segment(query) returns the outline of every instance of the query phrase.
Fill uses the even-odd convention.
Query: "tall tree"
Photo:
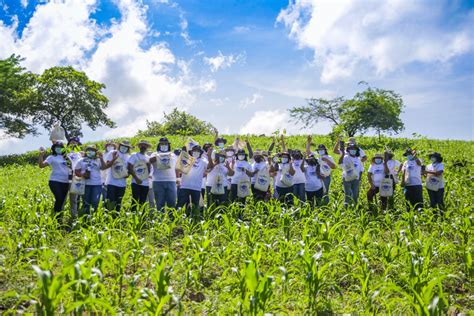
[[[110,127],[115,127],[115,123],[109,119],[104,111],[108,105],[108,99],[102,92],[106,85],[89,79],[85,73],[76,70],[72,67],[67,67],[55,67],[45,70],[43,74],[38,77],[36,91],[37,95],[36,102],[33,107],[34,111],[33,122],[40,125],[49,130],[57,121],[65,129],[67,139],[76,136],[82,136],[81,125],[85,123],[94,131],[98,126],[103,125]]]
[[[397,133],[404,129],[404,125],[400,118],[404,105],[401,96],[390,90],[374,89],[369,86],[363,91],[358,93],[351,99],[346,99],[339,97],[332,99],[315,98],[309,99],[307,105],[294,107],[289,110],[290,116],[294,121],[302,123],[308,127],[312,127],[321,120],[330,121],[333,125],[333,133],[345,132],[349,136],[353,136],[357,133],[363,134],[369,130],[373,130],[379,134],[382,132]]]
[[[32,113],[31,102],[34,95],[33,90],[36,80],[36,75],[26,71],[20,64],[23,59],[16,55],[12,55],[8,58],[0,61],[0,128],[6,135],[14,137],[21,138],[28,134],[36,134],[36,130],[29,118]]]

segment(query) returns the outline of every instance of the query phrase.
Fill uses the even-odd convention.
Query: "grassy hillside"
[[[102,208],[90,218],[83,218],[75,224],[71,232],[61,229],[51,215],[53,199],[47,185],[49,171],[27,163],[36,160],[36,152],[24,155],[17,161],[10,157],[2,157],[3,164],[0,170],[0,308],[0,312],[77,313],[207,313],[278,313],[301,314],[305,312],[354,313],[443,314],[449,312],[469,312],[474,310],[472,280],[474,273],[472,262],[473,242],[472,219],[473,201],[472,160],[473,142],[399,139],[379,139],[367,137],[358,141],[370,157],[386,145],[394,150],[399,161],[404,149],[409,146],[416,147],[423,160],[432,149],[441,152],[445,159],[446,202],[448,210],[442,218],[429,208],[422,211],[406,211],[401,190],[397,187],[395,212],[371,214],[366,207],[365,193],[368,189],[365,171],[361,191],[362,208],[344,209],[340,169],[334,173],[330,206],[314,209],[302,204],[289,209],[276,202],[230,206],[218,209],[213,213],[206,212],[203,221],[193,222],[180,212],[176,212],[173,220],[145,209],[136,214],[130,212],[130,191],[128,187],[121,216],[113,218]],[[251,136],[250,141],[254,148],[266,149],[271,142],[270,138]],[[304,148],[305,136],[295,136],[288,139],[289,148]],[[183,144],[183,137],[170,137],[174,149]],[[314,142],[333,146],[328,137],[315,137]],[[195,137],[201,143],[210,137]],[[149,139],[154,145],[158,139]]]

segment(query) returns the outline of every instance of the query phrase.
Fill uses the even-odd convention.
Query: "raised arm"
[[[38,162],[38,166],[41,168],[43,168],[49,165],[48,164],[44,159],[44,157],[45,149],[43,147],[40,147],[39,151]]]
[[[281,137],[281,141],[282,151],[285,152],[287,151],[286,145],[285,143],[284,136],[282,133]]]
[[[307,138],[306,149],[306,154],[309,155],[311,154],[311,150],[312,136],[310,135],[309,134]]]
[[[252,159],[253,159],[253,151],[251,145],[249,141],[249,139],[247,139],[246,142],[246,146],[249,154],[249,158]]]
[[[272,142],[268,149],[268,153],[270,154],[274,148],[275,144],[275,137],[273,137],[272,140]]]

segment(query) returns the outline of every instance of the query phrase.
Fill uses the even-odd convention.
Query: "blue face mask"
[[[61,155],[63,150],[63,148],[61,147],[56,147],[55,149],[55,153],[59,155]]]
[[[375,164],[381,164],[382,163],[382,159],[378,158],[379,159],[374,159]]]
[[[355,156],[357,152],[356,150],[349,150],[350,155]]]
[[[407,159],[411,161],[412,160],[414,159],[413,155],[409,155],[408,154]]]

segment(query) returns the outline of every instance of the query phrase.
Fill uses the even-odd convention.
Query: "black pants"
[[[255,201],[264,201],[267,194],[268,193],[257,189],[256,189],[254,184],[251,185],[251,186],[253,197]]]
[[[322,204],[323,196],[324,198],[324,190],[322,187],[320,190],[314,191],[306,191],[306,201],[307,201],[313,206],[318,206]]]
[[[404,191],[405,198],[407,202],[407,208],[409,209],[412,207],[417,209],[421,209],[423,206],[423,192],[422,185],[414,185],[412,186],[405,186]]]
[[[278,196],[279,201],[280,201],[289,205],[292,205],[293,203],[293,194],[294,190],[293,186],[289,187],[278,187],[277,185],[276,189]]]
[[[131,183],[132,193],[132,200],[133,198],[132,205],[132,211],[136,211],[137,210],[137,206],[140,206],[146,203],[147,201],[148,194],[149,190],[149,186],[139,185],[135,183]]]
[[[179,188],[178,197],[177,208],[186,207],[186,209],[189,205],[191,200],[192,207],[194,210],[198,209],[199,211],[199,204],[201,196],[201,190],[195,190]]]
[[[238,197],[238,185],[236,184],[231,184],[230,201],[233,202],[237,202],[244,203],[245,205],[246,198],[242,198]]]
[[[211,193],[211,187],[207,186],[206,189],[207,205],[208,207],[212,205],[213,204],[217,205],[216,206],[225,204],[228,200],[229,191],[226,186],[224,189],[224,194],[215,194]]]
[[[439,191],[434,191],[427,189],[430,201],[430,207],[433,208],[438,208],[442,210],[444,209],[444,188],[441,188],[437,190]]]
[[[387,210],[387,208],[393,209],[394,207],[394,197],[393,195],[389,197],[384,197],[380,196],[380,198],[382,210]],[[375,197],[379,192],[380,191],[379,187],[375,187],[374,189],[370,188],[367,193],[367,198],[369,205],[369,207],[373,205],[373,200],[374,202]],[[395,188],[394,185],[393,188]]]
[[[64,183],[56,181],[49,181],[49,186],[55,198],[54,209],[55,213],[57,214],[61,212],[66,198],[69,190],[69,183]]]
[[[107,206],[110,211],[113,210],[120,212],[123,197],[125,193],[126,187],[120,187],[112,185],[107,185]]]

